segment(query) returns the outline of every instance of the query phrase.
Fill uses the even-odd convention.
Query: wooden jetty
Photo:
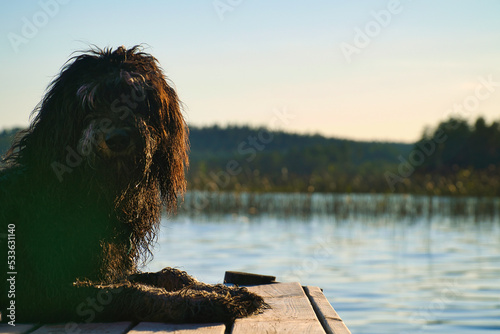
[[[59,334],[73,333],[86,334],[160,334],[165,333],[188,334],[196,333],[203,334],[241,334],[274,333],[321,334],[346,334],[350,333],[347,327],[323,294],[320,288],[308,286],[303,287],[298,283],[286,283],[268,282],[264,284],[248,286],[249,290],[262,296],[271,307],[262,313],[242,319],[238,319],[230,327],[223,324],[174,324],[143,322],[139,323],[126,322],[108,323],[85,323],[79,324],[75,327],[68,328],[66,324],[32,325],[23,325],[19,324],[14,327],[4,324],[0,325],[0,333]],[[228,281],[228,272],[224,281]],[[250,278],[250,282],[256,281]]]

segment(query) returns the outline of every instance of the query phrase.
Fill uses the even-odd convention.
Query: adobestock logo
[[[416,168],[424,164],[427,158],[433,155],[439,145],[447,141],[448,137],[446,133],[455,130],[459,124],[456,120],[465,118],[469,116],[479,108],[481,102],[490,98],[496,91],[496,87],[500,87],[500,82],[494,82],[492,74],[485,77],[478,77],[479,82],[474,89],[474,93],[467,96],[459,103],[454,103],[452,108],[447,109],[445,114],[452,117],[450,122],[446,123],[443,128],[439,128],[431,139],[424,140],[418,143],[415,148],[411,151],[407,159],[400,155],[398,159],[400,163],[396,173],[387,170],[384,175],[391,191],[395,191],[395,184],[402,183],[414,173]]]
[[[363,28],[357,27],[353,28],[355,34],[352,43],[342,42],[340,45],[340,50],[348,63],[352,63],[352,56],[355,54],[360,54],[362,50],[369,46],[374,38],[380,35],[383,29],[389,26],[392,21],[393,16],[400,14],[403,10],[400,0],[390,0],[387,5],[386,8],[378,11],[371,11],[370,15],[373,19],[366,23]]]
[[[26,44],[31,40],[37,36],[41,28],[45,27],[48,23],[50,19],[55,17],[60,12],[60,5],[68,4],[71,0],[42,0],[38,2],[40,10],[33,14],[31,18],[21,17],[22,25],[20,33],[8,32],[7,37],[15,53],[18,53],[21,45]]]
[[[222,21],[224,20],[224,16],[226,12],[231,12],[243,2],[243,0],[214,0],[212,3],[215,10],[221,22]]]
[[[205,186],[205,191],[201,193],[203,196],[195,197],[192,209],[198,211],[202,211],[210,204],[209,199],[210,193],[216,191],[220,191],[229,186],[231,177],[235,177],[244,172],[244,167],[253,161],[257,157],[258,153],[263,151],[273,142],[274,138],[273,130],[279,129],[281,125],[288,125],[297,116],[293,113],[290,113],[285,106],[282,108],[273,110],[273,117],[269,120],[268,127],[260,129],[256,135],[250,135],[244,140],[237,144],[238,160],[234,159],[229,160],[221,170],[217,172],[209,172],[210,180]]]
[[[395,192],[395,185],[399,182],[404,184],[404,179],[408,178],[415,172],[415,168],[423,165],[427,158],[431,156],[435,152],[438,145],[444,143],[448,138],[443,129],[439,129],[432,138],[418,143],[416,148],[412,150],[407,159],[406,159],[401,155],[397,156],[400,163],[398,166],[397,173],[386,171],[384,175],[391,191]],[[449,126],[453,128],[453,125]]]

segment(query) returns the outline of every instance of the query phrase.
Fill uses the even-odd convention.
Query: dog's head
[[[185,189],[184,170],[187,164],[187,128],[180,109],[180,103],[175,91],[168,83],[156,59],[136,46],[129,49],[122,47],[115,49],[94,49],[71,58],[60,74],[51,84],[38,109],[28,134],[23,138],[19,147],[25,164],[37,164],[39,168],[50,168],[56,182],[65,182],[65,178],[88,178],[89,173],[105,187],[115,188],[119,192],[129,188],[145,186],[158,187],[163,201],[170,207],[175,205],[177,194]]]

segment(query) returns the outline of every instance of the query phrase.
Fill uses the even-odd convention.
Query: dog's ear
[[[162,200],[168,210],[175,210],[178,196],[182,195],[186,188],[185,172],[188,166],[188,156],[189,146],[187,125],[182,115],[180,101],[174,88],[170,85],[159,64],[158,60],[149,54],[141,52],[137,46],[126,51],[124,66],[129,72],[139,74],[143,81],[138,84],[139,89],[147,94],[144,107],[147,111],[150,125],[154,128],[159,140],[150,170],[158,181]]]
[[[182,115],[180,102],[174,89],[168,85],[163,78],[159,96],[159,114],[161,123],[160,128],[160,141],[157,152],[154,157],[153,165],[156,170],[160,184],[161,196],[168,210],[175,210],[178,196],[183,194],[186,188],[185,173],[188,167],[188,153],[189,149],[188,130],[186,123]]]
[[[68,154],[67,148],[75,150],[81,130],[80,127],[83,122],[85,115],[75,96],[77,72],[84,64],[78,63],[73,66],[67,65],[59,75],[52,82],[48,88],[45,96],[32,113],[33,119],[27,135],[23,138],[22,145],[26,150],[26,157],[30,160],[28,164],[38,166],[43,169],[50,168],[52,162],[57,161],[65,161]]]

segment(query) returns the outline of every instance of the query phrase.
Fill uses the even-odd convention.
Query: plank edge
[[[303,289],[310,302],[319,321],[323,327],[326,333],[331,334],[351,334],[350,330],[347,327],[343,321],[340,317],[334,317],[326,315],[325,314],[319,304],[315,296],[311,293],[311,289],[321,291],[318,287],[303,286]],[[336,313],[334,309],[326,298],[322,293],[322,297],[321,298],[328,302],[329,307]],[[332,327],[329,321],[333,321],[335,325]]]

